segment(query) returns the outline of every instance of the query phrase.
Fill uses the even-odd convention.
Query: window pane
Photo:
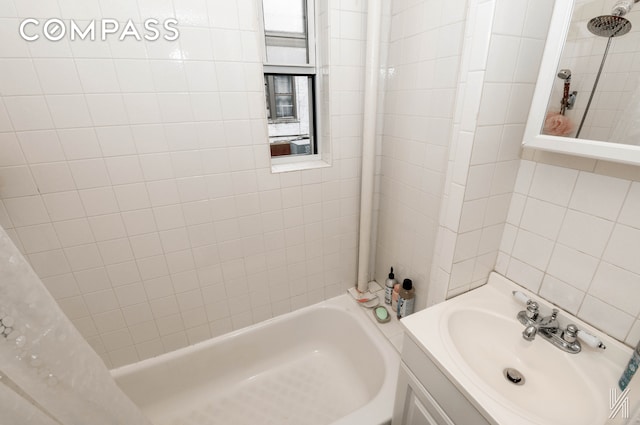
[[[270,32],[306,33],[305,22],[305,15],[304,0],[263,0],[263,7],[265,31]]]
[[[265,32],[265,39],[267,58],[267,63],[283,65],[283,64],[292,65],[309,64],[306,12],[306,0],[263,0],[263,9]]]
[[[293,97],[289,95],[276,95],[276,113],[278,118],[284,118],[289,117],[294,118],[293,107]]]
[[[288,94],[292,93],[291,86],[292,76],[278,76],[277,74],[274,78],[275,85],[274,88],[276,94]]]
[[[267,113],[271,110],[271,116],[268,121],[269,138],[272,156],[295,155],[307,155],[316,153],[315,148],[313,121],[313,77],[309,76],[274,74],[265,74],[267,101]]]
[[[267,46],[266,49],[268,63],[275,64],[308,64],[308,53],[306,47],[302,48],[275,46]]]

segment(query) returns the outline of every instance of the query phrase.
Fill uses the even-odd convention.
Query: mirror
[[[564,153],[640,165],[640,4],[635,4],[638,0],[556,0],[544,54],[524,138],[524,146]]]

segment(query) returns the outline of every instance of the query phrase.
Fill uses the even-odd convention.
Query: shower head
[[[590,32],[597,36],[606,37],[618,37],[627,34],[631,29],[632,25],[628,20],[621,16],[607,15],[599,16],[592,19],[588,22],[587,27]]]
[[[557,76],[562,79],[565,80],[569,80],[571,77],[571,70],[569,69],[562,69],[558,72]]]

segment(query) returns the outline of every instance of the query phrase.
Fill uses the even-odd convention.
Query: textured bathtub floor
[[[228,388],[223,392],[214,389],[199,399],[188,403],[181,401],[175,404],[170,403],[166,405],[166,413],[157,410],[153,421],[157,425],[297,425],[326,425],[364,405],[371,396],[366,391],[365,387],[359,388],[353,383],[359,380],[344,361],[328,353],[313,353]]]

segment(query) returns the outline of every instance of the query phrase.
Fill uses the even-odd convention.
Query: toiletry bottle
[[[415,295],[415,291],[413,287],[412,281],[409,279],[404,279],[402,286],[402,290],[400,288],[398,301],[397,314],[398,318],[403,318],[413,313],[414,309]]]
[[[391,267],[388,277],[385,282],[385,304],[390,305],[392,304],[392,296],[394,288],[394,287],[397,283],[396,279],[395,279],[393,271],[393,267]]]
[[[399,299],[400,283],[396,283],[393,287],[392,298],[392,309],[394,313],[397,312],[398,300]]]
[[[640,365],[640,341],[635,349],[629,362],[621,376],[619,380],[619,387],[623,392],[629,384],[633,376],[636,372]]]

